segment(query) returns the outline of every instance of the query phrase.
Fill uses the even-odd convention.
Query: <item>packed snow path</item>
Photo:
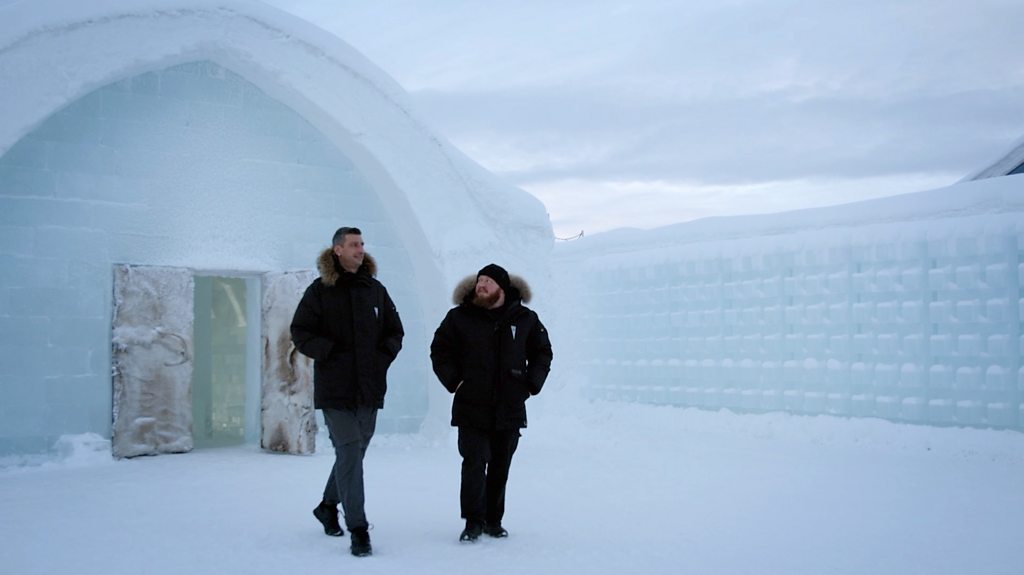
[[[347,553],[348,538],[327,538],[311,515],[332,457],[324,451],[309,457],[264,454],[244,447],[117,461],[105,455],[0,471],[0,566],[5,573],[162,574],[329,572],[450,574],[475,571],[496,574],[750,573],[865,574],[1019,573],[1024,556],[1017,534],[1024,508],[1024,435],[1017,432],[907,426],[880,421],[780,415],[748,415],[609,403],[579,404],[553,391],[537,408],[513,464],[506,521],[510,538],[458,544],[458,457],[453,434],[433,443],[421,436],[377,436],[367,459],[368,510],[375,555],[358,560]]]

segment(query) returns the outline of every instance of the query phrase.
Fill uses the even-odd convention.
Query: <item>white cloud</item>
[[[759,186],[769,186],[787,209],[820,204],[820,197],[798,182],[833,182],[848,200],[906,191],[915,182],[939,185],[952,182],[998,156],[1024,134],[1024,67],[1015,56],[1024,49],[1024,4],[1015,1],[937,2],[930,0],[848,2],[841,0],[574,1],[551,3],[534,0],[485,2],[408,0],[375,4],[330,2],[326,0],[274,0],[276,4],[324,26],[358,48],[402,84],[434,127],[481,164],[541,197],[555,221],[591,228],[605,228],[607,206],[621,225],[649,226],[648,210],[591,200],[595,190],[616,190],[663,214],[692,212],[673,203],[683,189],[715,214],[734,213]],[[656,184],[636,188],[620,182],[672,182],[670,194]]]

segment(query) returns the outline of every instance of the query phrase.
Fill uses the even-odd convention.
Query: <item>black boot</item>
[[[343,536],[344,532],[340,525],[338,518],[337,506],[321,502],[313,511],[313,515],[318,519],[323,526],[325,534],[332,536]]]
[[[352,555],[359,557],[368,556],[372,554],[372,549],[367,528],[351,528],[350,533],[351,540],[350,549]]]
[[[460,542],[473,542],[478,539],[482,532],[482,526],[481,522],[474,520],[467,520],[465,529],[461,533],[459,538]]]
[[[503,538],[508,537],[508,531],[502,527],[501,522],[487,522],[482,531],[491,537],[498,538]]]

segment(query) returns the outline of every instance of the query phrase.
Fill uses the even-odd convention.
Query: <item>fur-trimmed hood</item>
[[[477,279],[475,274],[466,277],[457,284],[453,291],[452,302],[456,305],[461,304],[469,294],[473,293]],[[519,291],[519,296],[523,303],[529,303],[532,297],[532,292],[527,282],[521,277],[513,274],[509,274],[510,281],[512,288]]]
[[[322,251],[317,260],[317,267],[323,284],[329,286],[334,286],[340,277],[341,273],[341,269],[340,264],[333,252],[333,248],[329,247]],[[377,265],[374,258],[368,253],[364,253],[364,259],[359,272],[365,272],[371,277],[375,277],[377,273]]]

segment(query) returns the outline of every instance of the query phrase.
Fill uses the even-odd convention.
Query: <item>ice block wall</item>
[[[612,232],[556,250],[563,301],[568,360],[582,375],[584,393],[595,398],[758,412],[770,411],[882,418],[899,421],[1022,429],[1024,421],[1021,322],[1024,305],[1024,219],[1018,198],[1024,178],[1015,176],[860,204],[766,216],[708,220],[656,230]]]

